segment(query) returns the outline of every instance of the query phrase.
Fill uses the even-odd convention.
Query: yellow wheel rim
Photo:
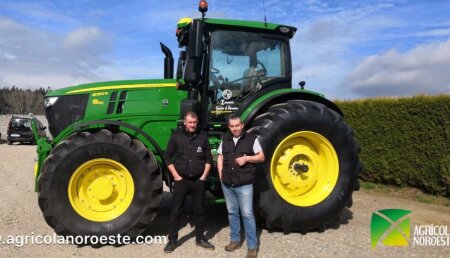
[[[336,184],[339,173],[339,165],[337,155],[335,149],[329,141],[321,135],[310,131],[301,131],[292,134],[287,137],[277,146],[272,157],[271,164],[271,179],[278,194],[285,200],[293,205],[305,207],[312,206],[321,202],[330,195]]]
[[[110,159],[100,158],[87,161],[78,167],[72,175],[68,185],[68,194],[71,205],[78,214],[88,220],[99,222],[109,221],[118,217],[126,211],[132,202],[134,194],[134,181],[129,171],[120,163]]]

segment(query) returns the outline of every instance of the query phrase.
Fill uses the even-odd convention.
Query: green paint
[[[324,98],[324,95],[317,92],[306,90],[288,88],[286,89],[282,89],[273,91],[261,97],[256,100],[242,113],[241,118],[243,120],[245,120],[251,112],[261,104],[261,103],[270,98],[277,95],[281,95],[287,93],[303,93],[309,95],[315,95]]]
[[[71,92],[82,90],[90,90],[87,92],[92,92],[97,90],[100,91],[102,87],[117,86],[131,85],[152,84],[156,85],[159,84],[167,84],[172,83],[174,88],[177,81],[174,79],[146,79],[144,80],[124,80],[116,81],[100,82],[85,84],[77,85],[69,87],[59,89],[48,92],[46,96],[50,97],[51,96],[56,96],[80,94],[78,93],[73,93]]]
[[[38,175],[45,159],[46,159],[52,148],[71,135],[76,132],[77,125],[92,121],[105,119],[115,121],[120,121],[136,127],[142,130],[154,139],[161,148],[165,149],[166,146],[173,129],[177,127],[177,122],[180,116],[180,104],[181,100],[187,97],[187,92],[183,91],[177,90],[175,86],[176,80],[129,80],[125,81],[119,81],[95,83],[80,85],[56,90],[48,93],[47,97],[51,96],[72,95],[71,91],[82,90],[89,90],[89,98],[85,113],[84,118],[75,122],[67,127],[57,135],[53,135],[54,139],[52,143],[44,140],[38,140]],[[115,108],[116,112],[122,90],[120,88],[123,86],[127,92],[124,108],[122,113],[117,113],[107,114],[110,97],[113,92],[117,93]],[[126,128],[120,128],[120,130],[142,141],[149,150],[154,151],[155,149],[147,139],[138,133]],[[158,85],[159,84],[171,84],[174,86],[152,87],[147,87],[133,88],[142,84]],[[82,129],[83,130],[98,128],[104,128],[104,124],[96,124]],[[113,86],[116,88],[109,90],[103,88]],[[36,138],[37,132],[35,128],[33,132]],[[87,94],[85,92],[75,94]]]
[[[282,26],[286,26],[284,25],[276,24],[272,23],[268,23],[253,21],[232,20],[226,19],[214,19],[209,18],[205,19],[206,23],[216,25],[238,26],[241,27],[256,28],[261,29],[274,30],[279,27]],[[285,27],[289,27],[291,26],[287,26]]]
[[[192,23],[192,19],[190,18],[182,18],[182,20],[181,18],[177,24],[177,28],[180,29],[181,29],[187,26],[191,23]]]
[[[37,143],[37,152],[38,156],[37,167],[37,172],[35,178],[35,189],[36,193],[38,191],[37,187],[38,185],[38,180],[42,166],[45,160],[53,148],[51,142],[46,139],[42,138],[43,139],[39,139]]]
[[[204,19],[198,19],[200,20],[204,20],[206,24],[215,25],[229,26],[240,27],[251,28],[258,29],[275,30],[280,27],[286,27],[296,32],[297,28],[291,26],[279,24],[271,23],[266,23],[258,21],[246,21],[242,20],[222,19],[206,18]],[[180,29],[184,28],[189,25],[192,21],[190,21],[186,19],[187,20],[182,20],[181,22],[177,23],[177,28]]]
[[[37,165],[35,179],[35,190],[37,193],[37,185],[41,167],[42,167],[43,163],[53,147],[52,146],[50,141],[48,141],[46,137],[40,137],[38,133],[36,118],[33,115],[31,121],[31,126],[34,137],[36,141],[37,147],[37,155],[38,153],[37,161]]]
[[[211,204],[216,204],[221,205],[226,203],[224,198],[219,198],[221,199],[213,199],[208,202]]]

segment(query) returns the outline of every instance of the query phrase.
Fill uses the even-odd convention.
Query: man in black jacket
[[[193,112],[187,112],[184,118],[184,128],[178,130],[173,133],[169,141],[164,157],[165,162],[174,179],[172,205],[172,209],[169,221],[169,241],[164,250],[167,253],[174,251],[177,246],[178,232],[180,216],[183,210],[184,203],[186,198],[189,193],[191,194],[192,208],[195,221],[196,244],[207,249],[214,249],[214,246],[208,242],[204,236],[204,208],[205,194],[204,185],[212,164],[212,156],[206,133],[197,130],[198,116]]]
[[[222,142],[218,149],[218,171],[222,184],[222,188],[226,202],[230,227],[230,235],[231,241],[225,248],[226,251],[233,251],[241,247],[240,234],[240,216],[242,216],[248,250],[247,257],[257,257],[257,248],[256,225],[253,210],[253,185],[256,167],[256,163],[263,162],[265,158],[260,144],[255,134],[244,132],[244,125],[238,116],[231,116],[228,120],[228,125],[231,135],[224,135]]]

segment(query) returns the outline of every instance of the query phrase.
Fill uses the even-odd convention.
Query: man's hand
[[[243,166],[244,164],[248,162],[253,163],[257,163],[264,162],[265,158],[265,157],[262,151],[260,151],[255,155],[251,156],[247,156],[245,155],[241,157],[235,159],[235,164],[240,165],[238,166]]]
[[[202,175],[199,179],[199,180],[204,181],[206,181],[206,179],[208,175],[211,168],[211,164],[207,163],[205,163],[205,166],[204,171]]]
[[[241,157],[235,159],[235,163],[239,166],[242,166],[249,161],[248,160],[249,157],[245,155]]]
[[[174,178],[175,181],[181,181],[183,179],[176,170],[174,165],[172,164],[171,164],[167,166],[169,170]]]
[[[219,175],[220,181],[222,181],[222,177],[223,161],[223,155],[221,154],[219,154],[217,158],[217,170]]]

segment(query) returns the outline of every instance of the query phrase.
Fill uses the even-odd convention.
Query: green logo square
[[[374,248],[381,242],[386,246],[408,246],[410,239],[410,215],[411,211],[407,210],[399,209],[386,209],[377,211],[372,214],[371,223],[371,238],[372,248]]]

